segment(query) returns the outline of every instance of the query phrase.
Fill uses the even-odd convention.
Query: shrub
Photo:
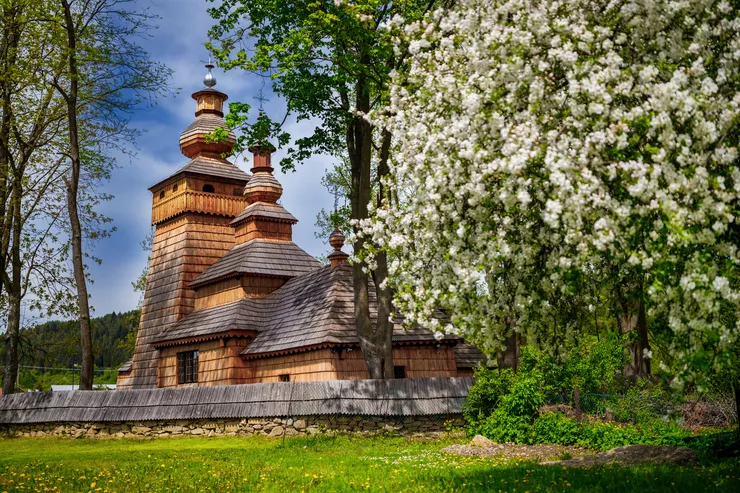
[[[481,368],[476,370],[475,375],[475,383],[471,388],[467,399],[463,407],[464,416],[468,423],[475,424],[483,421],[491,415],[502,397],[508,393],[516,375],[510,370],[504,370],[500,371]]]
[[[535,420],[544,401],[544,396],[541,390],[541,377],[537,374],[525,375],[521,374],[514,378],[513,373],[507,371],[501,373],[501,377],[488,382],[484,390],[476,391],[476,402],[480,411],[476,414],[469,412],[470,434],[482,434],[497,442],[526,442],[532,422]],[[489,405],[494,409],[489,415],[485,415],[484,405]],[[476,386],[481,382],[477,381]]]

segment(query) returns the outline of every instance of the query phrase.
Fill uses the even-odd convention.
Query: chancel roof
[[[359,343],[355,326],[352,275],[352,267],[346,263],[335,268],[325,266],[290,280],[276,291],[264,298],[246,298],[226,304],[193,312],[168,328],[154,341],[155,345],[162,342],[195,338],[224,333],[231,330],[255,331],[256,335],[242,354],[248,357],[257,357],[271,353],[290,352],[323,345],[354,345]],[[393,342],[417,343],[425,341],[432,344],[435,340],[434,335],[426,329],[418,328],[406,330],[398,322],[394,329]],[[370,289],[371,320],[375,323],[377,312],[374,289]],[[459,340],[455,337],[447,336],[446,340]]]
[[[189,287],[197,287],[223,279],[243,275],[256,275],[282,277],[295,277],[312,271],[320,267],[322,264],[291,241],[276,241],[257,238],[235,246],[225,255],[205,271],[191,283]]]

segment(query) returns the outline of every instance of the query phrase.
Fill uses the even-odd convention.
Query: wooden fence
[[[303,416],[342,415],[397,416],[459,415],[472,383],[472,378],[421,378],[388,380],[344,380],[336,381],[269,383],[228,386],[116,391],[41,392],[17,394],[0,397],[0,424],[24,424],[66,422],[110,422]]]

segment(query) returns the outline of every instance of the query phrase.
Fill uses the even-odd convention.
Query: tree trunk
[[[737,377],[733,385],[736,408],[737,428],[737,447],[740,447],[740,377]]]
[[[375,257],[377,267],[373,273],[378,309],[377,319],[375,331],[377,335],[376,340],[378,347],[378,356],[381,360],[383,378],[390,379],[395,377],[393,361],[393,352],[392,341],[394,322],[394,311],[392,301],[392,293],[388,283],[388,264],[386,252],[381,250]],[[378,187],[377,206],[382,207],[389,199],[382,181],[390,174],[388,161],[390,156],[391,134],[385,128],[382,132],[382,140],[377,173]]]
[[[499,370],[507,368],[512,368],[516,374],[518,370],[520,355],[520,341],[518,333],[513,333],[507,340],[505,350],[497,353],[497,365]]]
[[[18,377],[19,359],[20,323],[21,305],[21,298],[15,293],[8,293],[8,322],[6,334],[6,342],[5,346],[6,354],[6,363],[2,390],[4,395],[9,395],[15,392],[15,387]]]
[[[650,359],[645,356],[645,352],[650,350],[647,321],[642,286],[638,286],[628,297],[620,291],[616,294],[620,311],[617,317],[618,328],[621,334],[631,334],[631,340],[628,346],[630,361],[625,370],[626,376],[647,377],[651,375]]]
[[[10,204],[12,217],[12,238],[10,248],[11,274],[9,278],[6,272],[2,273],[9,303],[6,337],[6,363],[3,384],[3,395],[8,395],[14,393],[18,375],[21,307],[21,241],[21,235],[22,221],[21,223],[23,189],[22,176],[17,170],[12,175],[13,182],[11,200]]]
[[[377,323],[374,327],[370,318],[369,297],[369,280],[366,272],[367,264],[362,261],[354,261],[353,267],[354,307],[355,311],[356,329],[364,359],[371,379],[393,378],[392,348],[387,331],[387,323]],[[364,118],[356,118],[350,123],[347,134],[347,143],[351,166],[351,197],[352,219],[361,220],[367,218],[371,192],[372,125]],[[367,114],[370,108],[369,89],[364,80],[364,76],[360,76],[356,88],[356,109]],[[361,253],[366,241],[362,238],[358,238],[353,245],[355,254]],[[390,317],[387,313],[378,315],[378,322],[382,315],[386,320]],[[356,234],[358,229],[354,226]]]
[[[82,355],[79,390],[91,390],[93,382],[93,362],[88,291],[86,285],[82,247],[82,235],[77,203],[79,183],[81,169],[78,126],[77,119],[78,85],[79,74],[77,66],[76,47],[76,31],[69,4],[67,0],[61,0],[61,4],[64,10],[65,26],[67,32],[68,46],[68,63],[70,82],[69,93],[66,95],[71,166],[71,176],[65,180],[67,191],[67,205],[71,231],[72,259],[77,295],[78,309],[81,337],[81,349]]]

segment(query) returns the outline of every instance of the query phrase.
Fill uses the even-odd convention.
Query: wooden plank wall
[[[280,374],[290,374],[290,381],[313,381],[334,380],[338,379],[335,367],[336,354],[332,354],[330,349],[325,348],[317,350],[294,354],[276,356],[268,358],[247,360],[242,383],[278,382]]]
[[[249,219],[243,223],[238,225],[236,229],[236,243],[239,244],[258,238],[279,240],[286,241],[292,241],[292,224],[273,220],[255,218]]]
[[[147,388],[156,386],[157,352],[150,344],[153,338],[169,325],[177,321],[194,309],[196,293],[186,286],[208,267],[228,252],[234,243],[233,229],[229,225],[231,217],[207,216],[190,213],[178,217],[158,225],[155,233],[151,260],[131,373],[120,381],[121,388]]]
[[[212,284],[201,287],[196,291],[195,307],[195,311],[220,305],[234,301],[245,297],[244,289],[242,287],[241,280],[236,278],[231,278]]]
[[[407,378],[444,377],[453,377],[457,375],[453,349],[445,346],[438,348],[431,346],[404,346],[394,348],[393,352],[394,358],[394,366],[405,366]],[[336,360],[337,378],[342,380],[367,379],[369,375],[362,354],[358,349],[349,353],[342,352],[342,357]]]
[[[244,371],[245,366],[240,355],[246,345],[246,338],[231,338],[225,341],[218,340],[164,348],[160,352],[158,371],[158,387],[162,388],[178,386],[177,379],[177,353],[185,351],[199,350],[198,364],[198,386],[229,385],[240,383],[240,378]]]

